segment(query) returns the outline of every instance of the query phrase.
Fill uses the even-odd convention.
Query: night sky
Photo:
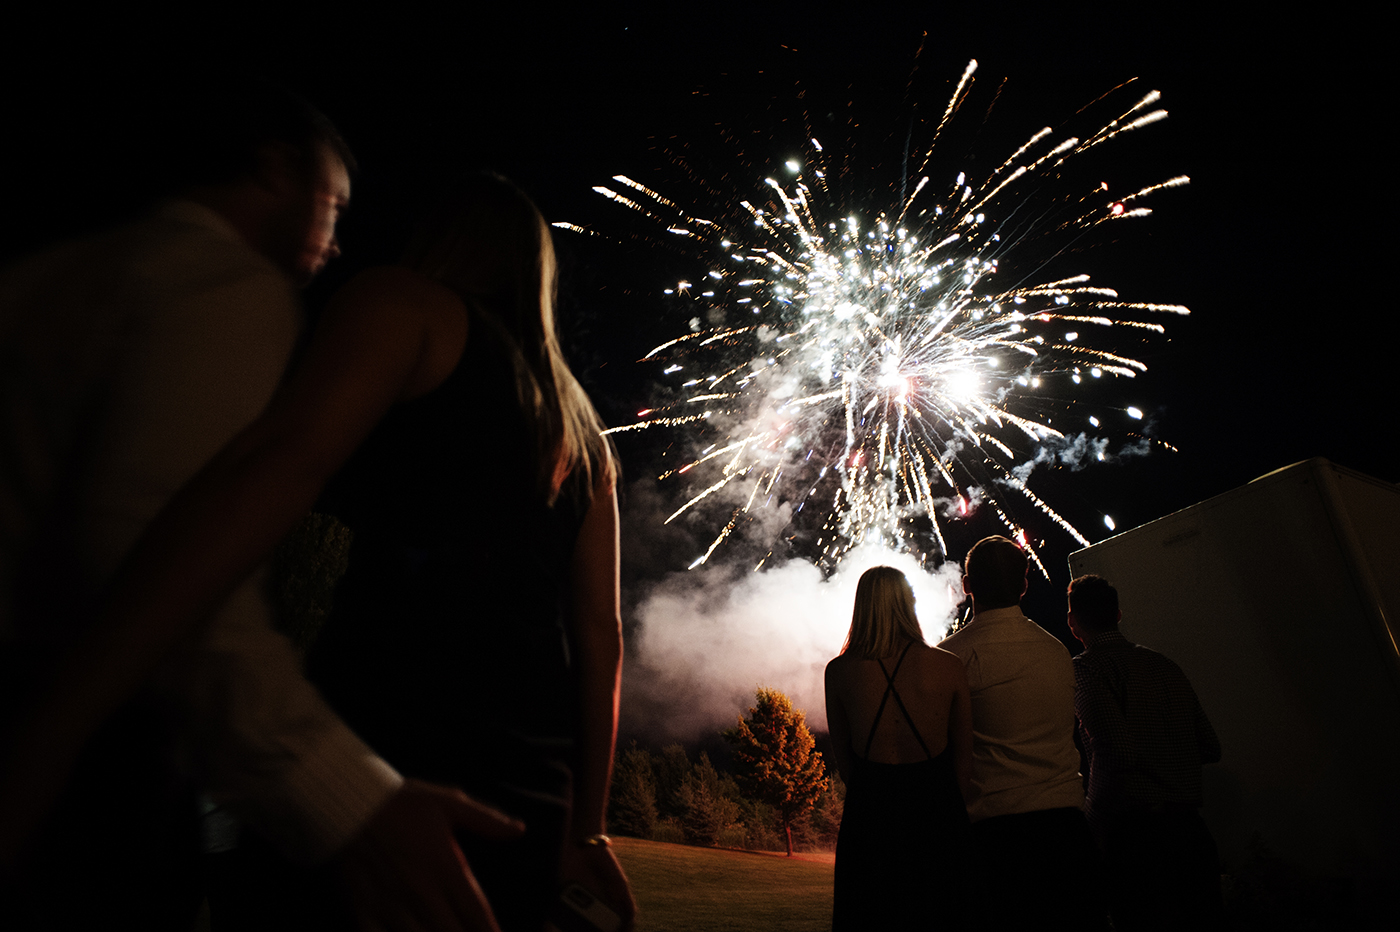
[[[979,150],[989,159],[1129,77],[1160,91],[1171,118],[1117,142],[1098,163],[1122,172],[1125,186],[1190,174],[1192,185],[1152,197],[1155,214],[1093,257],[1095,276],[1130,299],[1187,305],[1191,318],[1164,317],[1168,332],[1138,353],[1150,370],[1125,387],[1122,401],[1147,410],[1157,438],[1180,449],[1106,468],[1034,479],[1031,483],[1096,541],[1106,535],[1099,513],[1112,514],[1120,531],[1159,517],[1301,459],[1319,456],[1388,481],[1400,479],[1391,405],[1396,310],[1381,282],[1390,269],[1393,143],[1387,143],[1392,69],[1382,65],[1379,28],[1342,4],[1286,22],[1222,13],[1227,4],[1169,5],[1145,11],[1020,14],[1014,4],[976,13],[940,4],[815,14],[796,4],[716,4],[642,16],[529,13],[299,17],[274,23],[178,23],[138,17],[7,30],[3,60],[7,220],[0,243],[6,257],[131,210],[144,189],[142,149],[124,121],[147,87],[238,66],[282,80],[317,102],[340,125],[362,163],[342,237],[346,255],[307,296],[312,308],[358,268],[391,258],[410,203],[465,167],[495,167],[533,194],[548,218],[606,228],[620,213],[589,190],[619,172],[663,186],[677,178],[668,154],[680,152],[740,195],[786,157],[807,111],[829,147],[844,133],[860,140],[858,155],[893,152],[911,118],[935,118],[970,57],[978,59],[979,95],[1008,78]],[[621,423],[646,402],[646,382],[632,362],[673,327],[649,301],[668,283],[661,262],[649,267],[637,250],[608,253],[586,244],[564,247],[566,337],[577,368],[607,420]],[[647,444],[623,444],[630,478],[654,470]],[[685,567],[694,552],[679,552],[630,571],[631,577]],[[1048,561],[1059,575],[1074,542],[1049,533]],[[1061,611],[1060,579],[1035,593],[1043,612]]]

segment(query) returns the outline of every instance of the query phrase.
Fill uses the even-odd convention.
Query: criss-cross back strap
[[[900,655],[893,672],[887,671],[882,660],[877,661],[887,681],[887,686],[879,706],[868,736],[864,757],[868,759],[873,738],[889,697],[893,694],[895,701],[919,744],[928,758],[932,756],[894,686],[894,681],[913,642],[911,640]]]

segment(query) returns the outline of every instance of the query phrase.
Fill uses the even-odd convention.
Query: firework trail
[[[1100,345],[1101,336],[1119,328],[1162,334],[1161,315],[1189,313],[1181,306],[1130,302],[1081,273],[1036,281],[1040,258],[1030,271],[1001,272],[1029,242],[1052,243],[1056,255],[1093,228],[1151,214],[1140,202],[1153,192],[1188,182],[1180,176],[1113,199],[1104,186],[1064,191],[1061,166],[1085,152],[1165,116],[1155,91],[1132,102],[1088,138],[1057,138],[1042,128],[986,175],[939,186],[923,173],[934,150],[930,141],[911,192],[874,212],[843,209],[832,188],[826,153],[814,137],[806,162],[787,162],[788,180],[764,179],[758,195],[725,206],[726,219],[706,219],[625,175],[594,190],[655,222],[699,257],[705,271],[666,290],[693,305],[690,329],[645,355],[675,387],[674,395],[615,432],[669,427],[702,431],[705,446],[662,477],[692,483],[668,523],[703,503],[724,503],[729,516],[691,566],[702,564],[759,508],[784,508],[792,518],[809,506],[825,515],[814,542],[817,561],[831,570],[852,547],[872,542],[936,559],[946,552],[942,523],[986,506],[1041,564],[1027,531],[1015,519],[1016,503],[1027,503],[1084,546],[1090,541],[1030,488],[1026,478],[1047,447],[1075,442],[1065,431],[1100,422],[1072,411],[1074,387],[1101,376],[1132,378],[1147,366]],[[976,62],[969,64],[933,133],[935,143],[969,91]]]

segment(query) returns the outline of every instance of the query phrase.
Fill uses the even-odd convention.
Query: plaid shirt
[[[1147,648],[1130,643],[1116,629],[1093,637],[1084,652],[1074,658],[1075,704],[1079,735],[1088,763],[1088,784],[1085,811],[1091,822],[1108,813],[1171,804],[1201,804],[1201,765],[1220,760],[1220,743],[1188,679],[1173,661]]]

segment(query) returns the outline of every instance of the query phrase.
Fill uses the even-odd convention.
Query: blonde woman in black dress
[[[883,565],[866,571],[858,583],[851,627],[843,651],[827,665],[825,673],[826,708],[835,762],[848,791],[836,851],[833,930],[915,928],[960,928],[966,923],[966,866],[971,836],[964,800],[971,779],[972,740],[969,686],[961,663],[954,654],[925,644],[914,610],[913,592],[902,572]]]

